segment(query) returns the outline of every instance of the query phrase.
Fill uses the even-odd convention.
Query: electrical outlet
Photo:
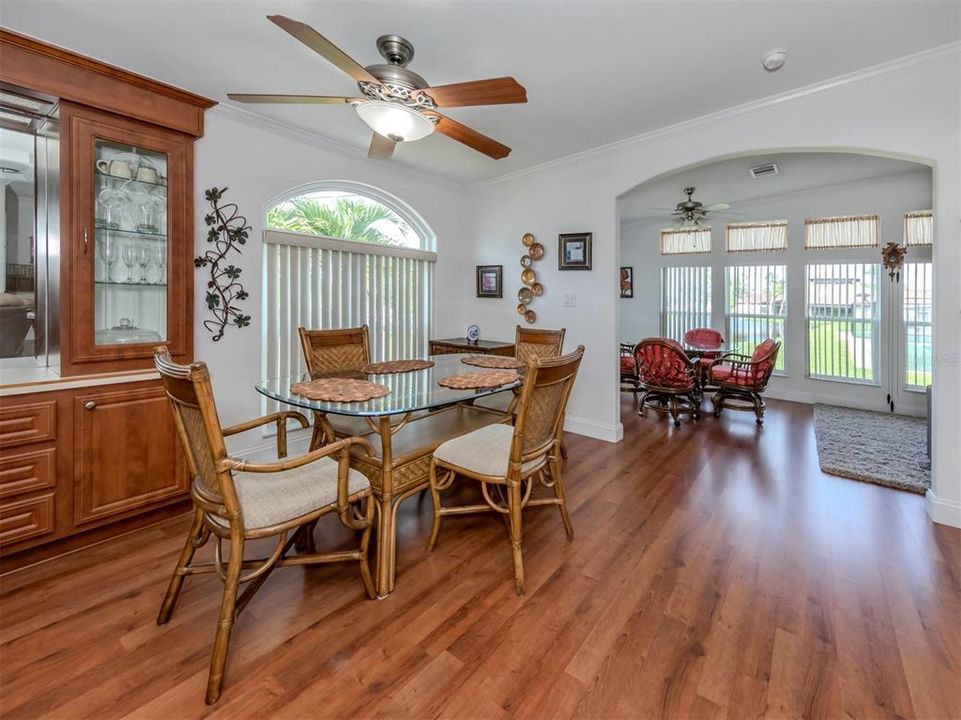
[[[563,297],[563,307],[576,307],[576,294],[565,294]]]

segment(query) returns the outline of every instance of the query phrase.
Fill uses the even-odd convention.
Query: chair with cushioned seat
[[[718,388],[712,399],[715,417],[719,417],[724,408],[736,410],[754,411],[757,425],[762,425],[766,406],[761,396],[766,387],[775,367],[781,344],[780,340],[766,339],[757,346],[751,356],[734,353],[727,353],[716,359],[709,368],[709,384]]]
[[[437,540],[442,516],[449,515],[493,511],[504,516],[508,526],[512,549],[515,589],[518,595],[524,594],[524,575],[522,555],[522,510],[527,506],[558,505],[569,539],[573,534],[564,489],[561,460],[561,438],[565,408],[585,349],[580,345],[575,352],[566,356],[543,360],[537,355],[531,357],[520,394],[513,426],[506,423],[486,426],[441,444],[434,452],[430,468],[430,486],[434,509],[432,529],[427,548],[431,551]],[[450,507],[442,506],[440,493],[451,486],[456,475],[479,481],[485,504]],[[532,499],[531,492],[535,480],[552,489],[554,497]]]
[[[156,624],[168,623],[187,575],[215,573],[225,585],[212,653],[206,693],[208,705],[220,697],[233,622],[275,567],[344,561],[357,562],[367,596],[374,598],[374,588],[368,562],[368,547],[375,509],[367,477],[350,467],[350,449],[354,445],[370,448],[362,438],[346,438],[286,461],[286,423],[291,419],[306,427],[308,419],[298,412],[280,412],[228,428],[221,428],[206,364],[197,363],[187,366],[174,363],[165,347],[155,349],[155,366],[160,373],[192,477],[191,494],[194,505],[193,523],[168,586]],[[336,512],[342,524],[361,533],[357,549],[287,556],[297,538],[322,516]],[[224,437],[272,423],[277,425],[278,462],[261,463],[231,458],[226,453]],[[244,559],[245,542],[264,538],[272,538],[276,543],[267,558]],[[193,564],[194,553],[213,536],[215,540],[213,563]],[[222,541],[229,540],[229,558],[223,559]],[[239,597],[239,587],[249,583]]]
[[[677,341],[667,338],[647,338],[638,343],[634,352],[637,364],[639,385],[643,393],[639,401],[639,414],[645,417],[647,409],[669,414],[676,427],[680,426],[680,414],[690,414],[696,421],[700,416],[701,393],[696,377],[695,363],[689,358]]]

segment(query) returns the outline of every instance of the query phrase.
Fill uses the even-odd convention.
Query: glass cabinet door
[[[60,366],[65,375],[153,368],[153,349],[163,343],[175,359],[188,360],[192,353],[193,282],[192,173],[191,137],[134,120],[63,102],[61,106],[61,128],[65,127],[66,185],[70,189],[66,227],[61,244],[68,257],[61,267],[63,278]]]
[[[155,343],[167,340],[168,273],[169,263],[167,178],[168,158],[164,153],[97,138],[94,142],[93,162],[94,254],[94,345],[99,346]]]

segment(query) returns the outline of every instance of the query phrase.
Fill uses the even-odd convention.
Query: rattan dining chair
[[[514,426],[505,423],[489,425],[443,443],[434,451],[429,474],[433,508],[433,522],[427,549],[431,550],[437,541],[442,516],[492,511],[506,516],[512,549],[515,589],[518,595],[524,594],[524,574],[522,554],[522,510],[527,506],[555,505],[559,508],[568,538],[574,537],[567,506],[560,456],[564,412],[584,351],[583,344],[573,353],[553,359],[531,358],[520,394]],[[484,504],[449,507],[442,506],[440,493],[450,487],[456,475],[480,481]],[[553,490],[554,497],[531,499],[531,493],[535,479]]]
[[[566,329],[553,330],[526,328],[517,324],[515,334],[515,358],[527,364],[532,356],[544,359],[555,358],[561,356]]]
[[[370,362],[369,327],[364,325],[359,327],[327,330],[309,330],[303,327],[298,328],[299,334],[308,372],[313,376],[324,374],[342,374],[346,377],[354,376],[366,380],[366,375],[361,374],[361,369]],[[355,418],[337,417],[330,419],[323,413],[313,411],[313,430],[310,449],[316,449],[341,437],[360,436],[372,433],[371,429],[365,421]]]
[[[306,427],[307,419],[298,412],[280,412],[227,428],[221,428],[206,364],[196,363],[187,366],[174,363],[165,347],[155,348],[155,365],[161,376],[192,476],[191,494],[195,516],[172,576],[157,619],[158,626],[169,622],[186,576],[214,572],[225,585],[212,652],[205,702],[214,704],[221,694],[232,624],[275,567],[346,561],[358,563],[362,582],[369,598],[376,596],[368,563],[368,548],[375,507],[367,478],[349,466],[351,445],[370,446],[361,438],[346,438],[286,461],[286,422],[291,419]],[[344,526],[361,533],[357,549],[287,556],[296,538],[322,516],[335,512]],[[224,437],[272,423],[277,424],[279,461],[264,463],[235,459],[227,455]],[[262,538],[276,538],[276,544],[267,558],[244,560],[245,542]],[[212,563],[193,564],[194,553],[213,536],[215,542]],[[229,559],[223,560],[222,541],[229,540]],[[239,586],[249,583],[239,597]]]

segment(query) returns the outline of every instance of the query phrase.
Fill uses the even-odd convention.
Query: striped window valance
[[[726,226],[726,249],[728,253],[744,252],[779,251],[787,249],[787,220],[777,220],[773,221],[737,223],[731,223]]]
[[[804,248],[809,249],[828,249],[878,247],[880,243],[880,221],[878,215],[857,215],[806,219],[804,226]]]
[[[702,254],[711,252],[711,227],[698,227],[696,228],[670,228],[662,229],[660,235],[661,255]]]
[[[907,246],[925,246],[933,245],[933,214],[932,210],[923,210],[921,211],[913,211],[905,214],[904,223],[904,241]]]
[[[264,233],[265,246],[265,356],[267,377],[298,376],[305,368],[297,329],[301,326],[311,329],[334,329],[369,325],[372,360],[415,358],[426,356],[431,324],[432,285],[436,253],[416,249],[349,241],[267,229]]]

